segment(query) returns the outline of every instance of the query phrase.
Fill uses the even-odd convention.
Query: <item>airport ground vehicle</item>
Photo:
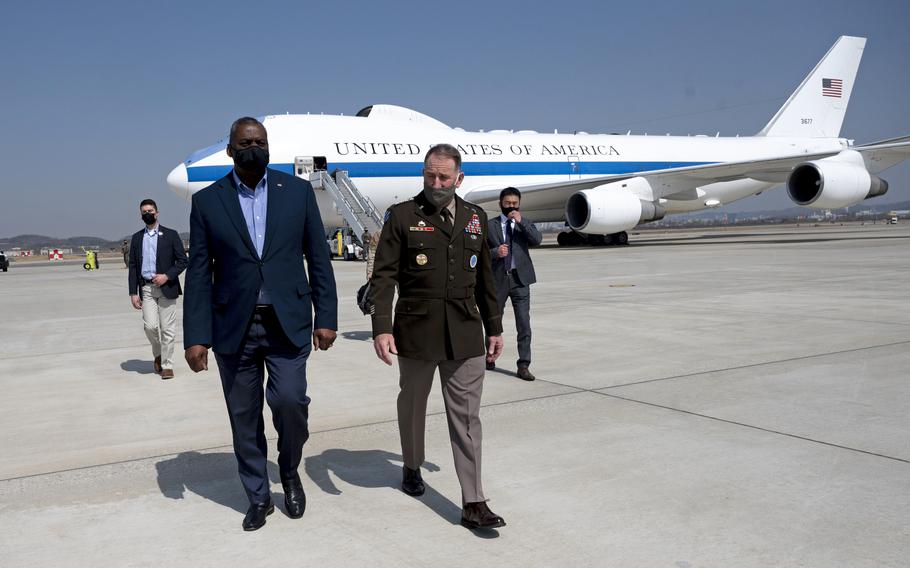
[[[340,257],[345,260],[356,260],[364,258],[364,252],[362,247],[347,227],[337,227],[327,235],[327,242],[331,257]]]
[[[898,217],[896,216],[892,216],[891,218],[890,216],[888,223],[891,224],[898,224]]]
[[[86,270],[95,270],[100,268],[100,263],[98,259],[97,252],[93,250],[87,250],[83,248],[85,255],[85,261],[82,267]]]
[[[0,269],[4,272],[8,272],[10,262],[3,251],[0,251]]]

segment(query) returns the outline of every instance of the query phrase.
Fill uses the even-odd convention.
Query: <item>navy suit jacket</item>
[[[241,210],[236,186],[231,173],[193,195],[190,222],[190,252],[185,284],[184,315],[184,344],[187,348],[193,345],[211,346],[216,353],[235,353],[242,343],[261,288],[265,285],[281,326],[288,338],[300,348],[311,342],[315,306],[315,328],[337,329],[337,298],[334,275],[325,241],[324,229],[313,189],[309,182],[273,169],[268,169],[266,228],[262,257],[257,254]]]
[[[177,232],[159,224],[159,233],[157,246],[156,273],[168,275],[168,280],[161,288],[162,295],[169,299],[175,299],[180,295],[181,291],[179,276],[187,266],[187,259],[184,249],[182,240]],[[141,272],[142,266],[143,241],[145,228],[132,235],[128,261],[129,268],[128,281],[130,295],[141,295],[141,288],[144,282]]]
[[[523,215],[521,223],[516,223],[512,235],[512,255],[514,259],[518,278],[525,287],[536,282],[536,274],[529,253],[529,246],[538,246],[542,240],[542,235],[535,225]],[[498,215],[488,220],[488,232],[487,243],[491,251],[493,275],[498,290],[508,290],[510,285],[506,274],[505,259],[500,257],[495,249],[504,243],[501,220],[501,216]]]

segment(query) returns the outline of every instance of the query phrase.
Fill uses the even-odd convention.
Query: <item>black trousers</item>
[[[513,270],[508,276],[509,280],[508,289],[497,289],[500,310],[503,314],[506,302],[510,298],[514,312],[517,331],[518,354],[517,367],[528,367],[531,362],[531,340],[532,334],[530,320],[530,287],[522,284]]]
[[[241,481],[251,503],[266,503],[270,498],[267,464],[267,442],[264,431],[263,408],[266,400],[271,410],[273,423],[278,433],[278,465],[282,478],[287,479],[296,473],[302,458],[302,448],[308,437],[308,407],[310,400],[306,393],[306,362],[311,350],[311,343],[298,348],[287,338],[271,308],[265,309],[259,308],[254,314],[240,349],[237,354],[215,354],[219,369],[233,436],[233,443]],[[263,393],[264,370],[268,370],[268,380]]]

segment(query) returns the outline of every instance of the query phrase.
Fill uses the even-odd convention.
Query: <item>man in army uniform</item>
[[[482,209],[459,198],[455,193],[463,178],[459,150],[445,143],[431,147],[423,163],[424,190],[411,200],[389,208],[375,255],[371,295],[375,310],[372,316],[374,346],[378,357],[392,366],[392,355],[398,355],[400,386],[397,408],[404,463],[402,490],[411,496],[423,495],[425,487],[419,470],[424,460],[424,438],[427,401],[435,372],[439,369],[457,477],[462,489],[462,525],[472,529],[503,527],[506,522],[488,508],[481,484],[481,452],[482,432],[479,412],[486,356],[494,360],[502,353],[502,324],[491,269],[491,255],[486,245],[487,217]],[[399,295],[393,314],[392,302],[397,284]],[[484,346],[484,328],[488,337]]]

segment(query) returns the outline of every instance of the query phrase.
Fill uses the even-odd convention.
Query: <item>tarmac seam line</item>
[[[42,472],[0,479],[0,483],[23,480],[40,477],[81,471],[104,467],[120,465],[155,459],[173,457],[185,452],[208,452],[218,450],[233,449],[233,444],[227,444],[209,447],[181,449],[180,451],[102,463]],[[549,383],[571,389],[569,391],[481,405],[481,409],[546,399],[589,392],[584,389],[556,383]],[[385,425],[397,423],[397,418],[387,420],[344,426],[309,432],[311,436],[316,435],[368,427]],[[445,410],[429,413],[426,416],[445,416]],[[277,441],[277,436],[267,438],[268,442]]]
[[[776,364],[800,361],[810,359],[858,352],[868,350],[891,347],[910,344],[910,340],[905,340],[877,345],[842,350],[767,361],[731,367],[701,371],[693,373],[648,379],[639,381],[590,389],[593,393],[611,389],[684,378],[689,378],[708,374],[740,370]],[[572,386],[566,384],[548,381],[555,385],[566,386]]]
[[[629,402],[641,404],[707,419],[769,433],[831,447],[895,461],[910,465],[910,460],[888,455],[816,439],[745,423],[704,414],[664,405],[620,396],[604,392],[590,391],[599,395]]]

